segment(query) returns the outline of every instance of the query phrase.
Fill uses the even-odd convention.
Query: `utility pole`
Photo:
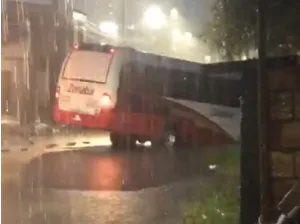
[[[122,6],[121,13],[122,11],[121,22],[121,32],[120,32],[122,36],[122,42],[123,44],[126,43],[126,9],[127,5],[126,2],[127,4],[126,0],[122,0]]]
[[[266,34],[265,5],[267,0],[257,0],[258,6],[257,20],[258,42],[258,60],[253,64],[249,62],[250,67],[245,69],[247,71],[243,78],[244,88],[243,98],[241,106],[242,112],[241,135],[242,139],[241,144],[241,188],[240,192],[241,196],[240,213],[240,224],[252,224],[257,223],[260,214],[265,214],[268,207],[266,202],[268,199],[268,191],[270,191],[268,179],[269,175],[269,148],[267,139],[268,127],[268,80],[266,66],[266,48],[265,44]],[[267,218],[263,217],[263,221]],[[258,162],[254,164],[256,160]]]
[[[270,126],[269,117],[269,81],[266,63],[266,12],[267,0],[259,0],[258,11],[258,32],[259,36],[258,57],[258,89],[258,122],[259,144],[260,168],[260,175],[261,183],[260,187],[261,197],[261,219],[262,223],[270,221],[269,212],[271,208],[271,203],[269,195],[272,189],[270,185],[271,183],[270,177],[271,169],[270,164],[271,164],[269,140],[269,124]]]

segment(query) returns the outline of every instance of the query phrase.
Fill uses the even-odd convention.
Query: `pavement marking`
[[[54,143],[49,143],[51,144],[47,144],[46,147],[48,149],[53,148],[58,146],[58,144]]]
[[[50,143],[43,145],[39,146],[43,148],[44,149],[39,151],[49,151],[51,149],[59,148],[63,148],[67,146],[69,147],[72,146],[76,146],[74,145],[81,143],[79,142],[69,142],[60,144],[54,143]],[[5,153],[20,152],[34,151],[37,150],[29,147],[31,146],[27,147],[21,147],[7,148],[3,148],[3,145],[1,148],[1,153]],[[89,144],[91,143],[87,141],[83,141],[83,144]],[[35,144],[30,144],[33,145]]]
[[[76,144],[76,142],[69,142],[65,145],[68,146],[75,146]]]
[[[5,143],[5,141],[2,141],[1,148],[1,153],[23,152],[30,151],[37,149],[41,151],[49,151],[50,149],[77,146],[88,146],[92,144],[95,145],[102,145],[103,141],[98,142],[99,138],[98,136],[65,136],[67,137],[49,138],[29,139],[26,141],[21,141],[17,145],[13,140],[9,145],[9,142]]]

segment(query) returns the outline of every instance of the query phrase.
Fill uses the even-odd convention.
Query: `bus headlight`
[[[113,106],[112,105],[112,101],[110,95],[106,93],[104,93],[101,98],[100,101],[100,103],[101,107],[105,107],[105,108]]]

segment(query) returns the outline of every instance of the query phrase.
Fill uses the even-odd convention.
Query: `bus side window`
[[[156,69],[155,73],[153,75],[153,80],[155,88],[157,91],[156,93],[160,96],[164,95],[166,91],[165,86],[166,81],[167,83],[167,70],[164,68],[158,68],[160,69]]]
[[[141,98],[143,106],[142,105],[142,110],[144,113],[155,114],[161,114],[163,113],[162,109],[162,105],[159,102],[159,101],[158,97],[149,96],[143,95]]]
[[[189,72],[184,72],[184,79],[186,83],[185,95],[187,100],[196,100],[197,90],[197,84],[196,75],[193,73]]]
[[[161,100],[156,99],[155,98],[153,102],[152,106],[153,104],[153,109],[152,109],[154,114],[165,115],[167,107],[165,106],[164,105]]]
[[[157,91],[155,84],[155,80],[156,72],[156,68],[152,66],[145,66],[144,79],[143,78],[144,82],[144,87],[146,92],[149,93],[156,93]]]
[[[131,89],[132,85],[132,80],[134,79],[133,75],[134,75],[133,69],[134,70],[132,62],[127,64],[123,65],[121,71],[120,80],[119,89],[128,91],[129,90]]]
[[[169,69],[163,68],[161,69],[158,70],[160,71],[157,71],[158,83],[161,97],[162,96],[169,96]]]
[[[169,92],[169,96],[172,97],[176,96],[176,75],[174,75],[174,70],[170,69],[169,72],[169,84],[168,82],[169,88],[168,86]]]
[[[121,109],[125,109],[128,107],[129,97],[130,83],[131,77],[130,77],[132,73],[131,71],[132,69],[132,65],[128,63],[128,64],[123,65],[120,72],[119,84],[117,92],[117,99],[116,108]]]
[[[135,90],[138,90],[143,89],[144,79],[145,73],[145,69],[143,65],[137,62],[134,64],[133,75],[132,73],[132,78],[131,82],[133,83]]]
[[[139,113],[144,111],[143,104],[143,100],[142,93],[144,85],[144,78],[143,80],[144,72],[144,66],[139,63],[135,62],[131,62],[131,68],[128,81],[128,86],[131,86],[128,90],[129,96],[129,101],[130,108],[132,112]]]
[[[144,112],[145,109],[143,107],[143,99],[141,94],[137,92],[134,92],[130,93],[130,108],[131,112],[137,113],[141,113]]]
[[[172,70],[172,73],[170,78],[171,84],[172,93],[172,97],[185,99],[186,97],[186,90],[187,92],[186,83],[186,79],[185,74],[180,71],[176,70]]]

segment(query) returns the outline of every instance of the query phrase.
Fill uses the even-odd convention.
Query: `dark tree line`
[[[207,28],[203,34],[202,37],[226,59],[231,61],[235,57],[243,54],[248,55],[250,50],[256,50],[258,45],[257,18],[257,1],[249,0],[216,0],[216,1],[212,8],[213,18],[211,22],[207,26]],[[275,56],[291,54],[296,54],[300,49],[300,1],[290,0],[283,1],[281,0],[266,0],[265,6],[267,10],[267,35],[266,39],[267,45],[267,52],[269,56]]]

